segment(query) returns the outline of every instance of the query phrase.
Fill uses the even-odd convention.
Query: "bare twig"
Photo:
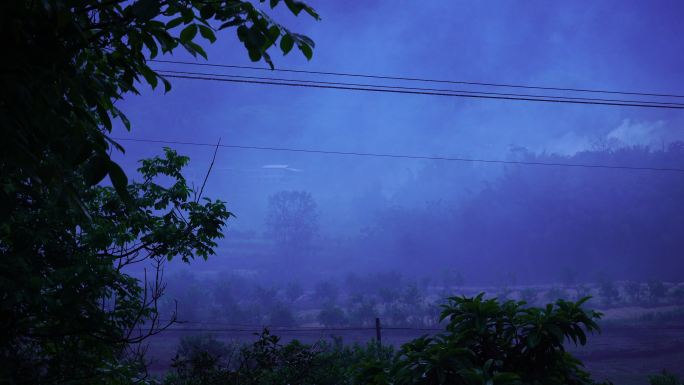
[[[221,138],[219,138],[213,154],[212,160],[210,164],[209,168],[206,174],[203,182],[200,189],[199,194],[194,201],[198,202],[201,198],[205,186],[209,176],[214,164],[216,158],[217,152],[220,146]]]

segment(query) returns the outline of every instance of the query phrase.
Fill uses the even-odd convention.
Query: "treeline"
[[[418,208],[395,206],[380,211],[357,245],[357,253],[368,257],[377,266],[384,266],[422,273],[437,266],[458,266],[459,270],[466,272],[470,282],[492,283],[499,280],[503,274],[515,276],[519,281],[529,283],[560,281],[563,271],[574,270],[580,274],[576,279],[594,281],[599,274],[612,279],[647,279],[681,280],[684,264],[681,254],[684,247],[684,177],[677,171],[632,170],[583,167],[530,166],[507,165],[501,176],[490,182],[485,182],[464,197],[431,201]],[[684,143],[676,142],[661,150],[636,147],[587,151],[568,156],[517,151],[514,159],[527,162],[672,168],[684,168]],[[434,178],[441,173],[445,186],[452,186],[457,175],[446,165],[435,165],[411,182],[416,185],[435,183]]]

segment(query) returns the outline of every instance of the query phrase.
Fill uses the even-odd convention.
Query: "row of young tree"
[[[308,285],[299,281],[277,281],[257,276],[247,277],[229,273],[196,275],[186,272],[168,276],[165,297],[160,300],[160,312],[168,317],[177,312],[178,319],[188,323],[175,326],[194,328],[199,324],[250,327],[266,325],[273,328],[304,327],[373,327],[377,316],[381,319],[383,325],[391,327],[431,328],[439,325],[439,310],[444,298],[454,294],[472,294],[485,290],[488,297],[496,297],[502,300],[522,300],[532,306],[537,306],[560,299],[575,300],[591,295],[590,305],[604,309],[616,307],[635,306],[646,308],[644,314],[684,305],[684,283],[646,282],[598,280],[597,282],[539,286],[529,285],[482,287],[466,287],[458,274],[446,274],[442,280],[432,280],[428,277],[417,279],[403,276],[396,272],[381,272],[362,274],[350,274],[342,280],[328,279]]]

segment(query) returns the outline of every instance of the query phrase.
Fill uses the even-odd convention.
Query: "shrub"
[[[206,357],[216,357],[211,352],[215,347],[204,340],[191,339],[195,359],[185,360],[181,366],[174,363],[174,372],[165,377],[163,385],[218,385],[228,384],[251,385],[278,385],[282,384],[313,385],[363,384],[366,378],[378,378],[389,366],[395,353],[391,347],[382,347],[375,343],[346,346],[337,338],[333,343],[321,342],[313,345],[303,344],[296,340],[286,344],[281,344],[279,337],[272,335],[266,328],[253,344],[243,346],[238,353],[234,355],[232,366],[219,359],[207,361]]]
[[[597,331],[600,313],[584,310],[582,305],[588,298],[575,302],[560,300],[543,308],[524,307],[524,302],[508,301],[501,303],[496,299],[487,299],[481,294],[474,298],[452,297],[444,307],[441,318],[449,321],[445,332],[434,337],[422,337],[406,344],[400,350],[390,371],[393,384],[519,384],[570,385],[593,384],[589,374],[582,370],[582,363],[564,349],[564,341],[571,340],[577,344],[585,345],[587,336],[585,332]],[[368,378],[365,383],[381,383]]]
[[[683,383],[681,379],[677,376],[664,370],[660,374],[651,376],[649,376],[649,385],[682,385]]]
[[[424,336],[403,345],[398,352],[375,343],[346,347],[338,339],[331,343],[321,342],[310,346],[296,341],[283,345],[266,329],[254,344],[242,348],[233,366],[220,366],[220,360],[205,360],[213,354],[199,355],[200,361],[191,361],[193,370],[178,370],[167,378],[165,385],[198,385],[213,384],[272,385],[278,384],[319,385],[361,384],[366,385],[434,385],[441,384],[464,385],[488,384],[497,385],[515,384],[538,385],[590,385],[595,383],[582,368],[582,363],[564,349],[564,343],[568,340],[581,345],[586,344],[587,334],[599,330],[597,323],[601,313],[582,309],[588,297],[575,302],[559,300],[542,308],[528,307],[521,301],[500,301],[496,298],[484,300],[484,293],[473,298],[452,296],[443,307],[440,320],[447,321],[446,331],[433,337]],[[652,378],[652,385],[669,385],[669,382],[655,382]],[[208,350],[214,349],[211,344],[205,344]]]
[[[196,385],[212,384],[217,382],[221,376],[221,369],[230,362],[230,356],[234,353],[230,348],[210,334],[202,334],[182,338],[178,348],[176,356],[173,360],[172,365],[174,372],[168,375],[163,382],[167,385]]]

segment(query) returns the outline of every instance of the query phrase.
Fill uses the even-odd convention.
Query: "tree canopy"
[[[167,148],[163,156],[142,161],[138,170],[142,181],[131,183],[122,168],[111,159],[111,152],[124,150],[110,136],[117,118],[130,130],[131,124],[115,104],[127,94],[138,93],[141,85],[172,87],[169,82],[150,68],[148,60],[180,49],[207,58],[199,41],[215,42],[222,30],[234,30],[252,60],[274,64],[268,52],[276,44],[285,55],[296,45],[307,59],[312,58],[313,41],[282,26],[262,10],[261,3],[238,0],[58,0],[36,1],[11,0],[0,3],[0,29],[11,57],[0,63],[0,225],[0,376],[6,383],[129,383],[144,379],[144,368],[134,344],[163,329],[157,302],[163,293],[163,262],[179,256],[185,262],[211,255],[230,214],[224,202],[205,198],[188,186],[181,170],[189,160]],[[305,13],[319,20],[315,10],[297,0],[269,1],[270,9],[282,4],[294,15]],[[149,265],[142,276],[134,276],[128,266],[143,262]],[[109,175],[111,187],[99,184]]]
[[[218,32],[228,29],[234,30],[253,61],[263,60],[273,66],[268,50],[278,43],[285,55],[295,46],[308,58],[312,57],[314,42],[307,37],[293,32],[278,23],[252,2],[240,0],[91,0],[87,1],[65,0],[35,1],[11,0],[0,4],[0,27],[12,59],[0,62],[0,97],[2,141],[0,145],[3,215],[12,209],[9,197],[15,190],[29,188],[14,181],[47,186],[77,206],[71,172],[76,167],[84,165],[86,182],[93,185],[108,175],[117,191],[125,196],[127,183],[125,173],[109,156],[111,149],[124,149],[109,137],[114,119],[118,119],[130,130],[130,122],[115,103],[128,93],[137,93],[141,82],[155,87],[162,82],[167,92],[171,84],[149,67],[148,60],[175,51],[180,48],[195,56],[207,56],[199,41],[216,42]],[[318,20],[318,15],[311,7],[297,0],[283,0],[285,5],[295,16],[303,12]],[[270,8],[278,6],[282,1],[270,0]]]

